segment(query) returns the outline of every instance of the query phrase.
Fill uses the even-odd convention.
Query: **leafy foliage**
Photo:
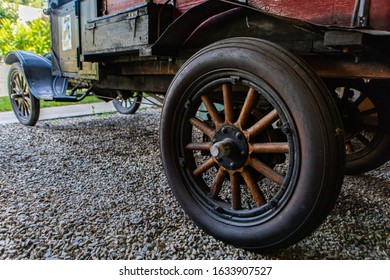
[[[45,0],[18,0],[8,1],[0,0],[0,61],[9,51],[16,50],[24,50],[33,52],[41,55],[50,51],[50,29],[49,22],[43,19],[37,19],[26,23],[18,22],[18,8],[17,4],[28,5],[28,6],[42,8],[43,4]]]
[[[6,2],[28,6],[38,8],[42,8],[45,1],[46,0],[9,0]]]
[[[10,19],[14,21],[16,21],[18,17],[17,14],[17,6],[13,4],[7,3],[2,0],[0,0],[0,19],[7,18],[5,19]],[[0,27],[1,29],[1,25]]]
[[[33,52],[42,55],[50,51],[50,29],[49,22],[42,19],[37,19],[26,23],[16,22],[12,20],[2,18],[4,19],[0,19],[0,57],[2,57],[8,52],[14,50],[24,50]]]

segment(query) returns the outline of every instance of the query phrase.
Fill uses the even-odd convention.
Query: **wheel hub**
[[[210,150],[211,155],[217,160],[219,164],[227,169],[232,170],[238,169],[244,165],[247,159],[248,151],[248,144],[244,135],[239,129],[233,126],[224,126],[216,133],[213,140],[213,144]]]

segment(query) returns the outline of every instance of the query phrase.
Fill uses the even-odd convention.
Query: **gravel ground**
[[[170,191],[160,160],[158,146],[158,127],[160,111],[148,109],[131,116],[109,115],[39,122],[36,127],[29,128],[16,124],[0,126],[0,259],[390,259],[390,162],[379,169],[361,176],[346,178],[340,197],[334,210],[323,225],[312,235],[290,248],[267,255],[256,254],[227,245],[203,233],[187,218]]]

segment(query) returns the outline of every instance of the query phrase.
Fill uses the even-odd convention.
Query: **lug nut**
[[[225,127],[223,128],[221,129],[223,130],[221,130],[223,134],[227,134],[228,133],[228,129]]]
[[[236,169],[237,168],[237,164],[235,162],[231,162],[233,163],[230,163],[230,168],[232,169]]]
[[[287,135],[291,133],[291,130],[288,124],[286,122],[282,127],[281,129],[283,133]]]
[[[239,132],[237,132],[235,136],[236,136],[236,139],[241,140],[243,140],[243,135]]]

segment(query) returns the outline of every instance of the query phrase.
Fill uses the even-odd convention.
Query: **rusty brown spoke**
[[[201,99],[210,115],[214,123],[218,126],[222,125],[223,122],[221,117],[212,101],[208,96],[202,94]]]
[[[283,142],[281,143],[257,143],[253,144],[253,152],[256,153],[288,153],[289,151],[289,146],[287,142]]]
[[[234,110],[232,100],[232,88],[231,84],[227,83],[222,85],[223,94],[224,104],[225,118],[225,122],[230,123],[232,124],[234,121]]]
[[[205,134],[211,138],[213,138],[215,133],[215,131],[211,128],[199,120],[200,119],[194,118],[190,118],[190,120],[189,120],[192,125],[197,128]]]
[[[267,177],[270,180],[279,186],[283,184],[284,180],[284,177],[262,162],[261,161],[254,158],[251,158],[250,161],[250,165],[256,170],[260,173]]]
[[[194,170],[193,173],[194,176],[198,176],[202,174],[208,170],[212,167],[214,166],[214,162],[213,158],[211,158],[205,162]]]
[[[252,88],[249,89],[249,90],[242,109],[240,113],[239,117],[237,121],[237,125],[244,127],[251,113],[253,105],[254,105],[257,95],[254,89]]]
[[[273,123],[277,120],[278,120],[279,116],[276,110],[277,109],[274,109],[261,119],[255,124],[247,130],[251,137],[253,137],[261,133]]]
[[[196,150],[207,151],[211,148],[212,144],[211,142],[204,142],[198,143],[195,142],[187,144],[185,148],[189,150]]]
[[[257,184],[254,180],[250,172],[246,169],[245,171],[241,173],[255,201],[257,206],[259,206],[265,204],[266,202],[265,198]]]
[[[239,181],[236,173],[232,173],[234,174],[230,174],[230,178],[232,195],[232,207],[234,210],[238,210],[242,209],[241,202],[241,193]]]
[[[211,197],[215,199],[217,198],[220,192],[224,181],[227,175],[227,172],[221,168],[219,168],[214,182],[210,192]]]

